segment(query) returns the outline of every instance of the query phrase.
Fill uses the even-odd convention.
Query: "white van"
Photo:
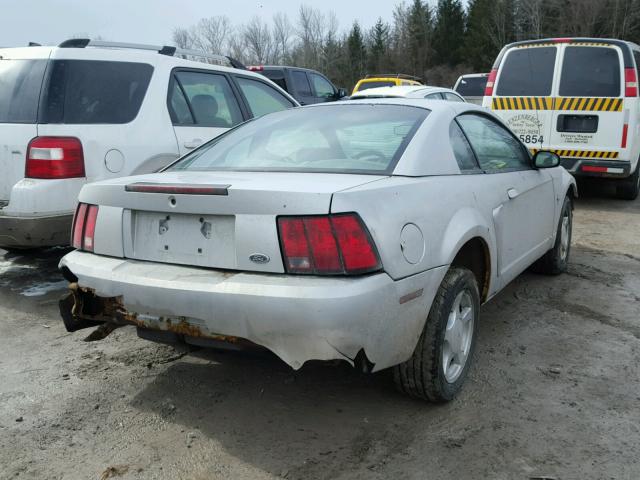
[[[85,39],[73,39],[54,47],[0,48],[0,248],[19,249],[69,244],[71,225],[78,194],[83,185],[94,181],[155,171],[210,139],[251,118],[300,105],[288,94],[264,76],[246,70],[230,58],[167,47],[90,41]],[[212,62],[228,64],[232,67],[217,65]]]
[[[638,96],[638,67],[640,63],[640,46],[622,40],[586,38],[557,38],[513,43],[504,47],[495,62],[487,83],[483,105],[497,113],[533,152],[541,149],[555,151],[562,159],[562,165],[575,176],[602,177],[616,179],[617,197],[631,200],[636,198],[640,189],[638,161],[640,154],[640,104]]]

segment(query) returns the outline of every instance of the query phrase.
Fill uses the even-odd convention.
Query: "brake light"
[[[263,71],[264,69],[264,67],[262,66],[250,66],[246,68],[250,71],[258,72],[256,71]]]
[[[86,216],[88,205],[83,203],[80,203],[77,208],[73,224],[72,243],[72,247],[78,249],[82,248],[83,233]]]
[[[637,73],[635,68],[625,68],[625,97],[637,97],[638,95]]]
[[[77,208],[73,224],[72,239],[72,246],[77,249],[92,252],[94,251],[95,230],[99,207],[95,205],[89,205],[84,203],[80,203]]]
[[[558,38],[554,38],[553,41],[555,43],[569,43],[574,39],[570,38],[564,37],[560,37]]]
[[[495,83],[495,81],[497,77],[498,70],[496,69],[492,69],[488,77],[485,89],[485,91],[484,95],[487,96],[492,96]]]
[[[288,273],[325,275],[351,275],[368,273],[380,270],[381,264],[377,251],[368,231],[356,213],[315,216],[281,217],[277,220],[285,268]]]
[[[71,137],[36,137],[28,144],[26,163],[25,178],[50,179],[80,178],[85,176],[85,170],[82,143],[77,138]]]

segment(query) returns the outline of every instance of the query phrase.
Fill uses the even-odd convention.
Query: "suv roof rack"
[[[184,58],[191,57],[202,58],[208,60],[212,60],[224,66],[229,65],[234,68],[246,70],[246,67],[240,62],[228,56],[207,53],[195,50],[182,49],[172,46],[164,46],[130,43],[105,41],[99,40],[81,39],[77,38],[64,41],[57,46],[60,48],[75,48],[98,47],[109,48],[132,49],[154,51],[160,54],[170,56],[180,56]]]
[[[420,77],[404,74],[398,73],[382,73],[380,74],[371,74],[366,76],[365,78],[369,79],[370,78],[381,78],[379,77],[388,78],[395,78],[412,80],[420,82],[424,82],[423,81]]]

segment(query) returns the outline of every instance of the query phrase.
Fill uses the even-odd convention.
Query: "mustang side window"
[[[450,127],[450,139],[455,158],[461,170],[466,173],[476,171],[476,173],[481,172],[478,165],[473,152],[464,134],[457,123],[453,121]]]
[[[476,155],[481,169],[492,172],[497,172],[505,170],[522,170],[531,168],[529,155],[521,143],[504,127],[495,121],[483,115],[471,114],[463,114],[458,117],[458,123],[464,132]]]

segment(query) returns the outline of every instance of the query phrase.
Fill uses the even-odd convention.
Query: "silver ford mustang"
[[[141,337],[155,341],[217,347],[260,347],[269,349],[296,370],[309,360],[345,360],[368,372],[392,367],[397,388],[410,395],[433,401],[446,401],[455,397],[467,376],[475,343],[480,307],[528,267],[553,275],[565,271],[570,251],[573,197],[577,194],[575,182],[553,153],[539,151],[533,158],[522,143],[490,112],[470,104],[408,99],[383,99],[325,104],[271,114],[245,124],[193,151],[158,174],[116,179],[83,187],[72,233],[75,249],[59,263],[72,291],[59,304],[68,331],[98,325],[89,338],[102,339],[118,326],[135,325]]]

